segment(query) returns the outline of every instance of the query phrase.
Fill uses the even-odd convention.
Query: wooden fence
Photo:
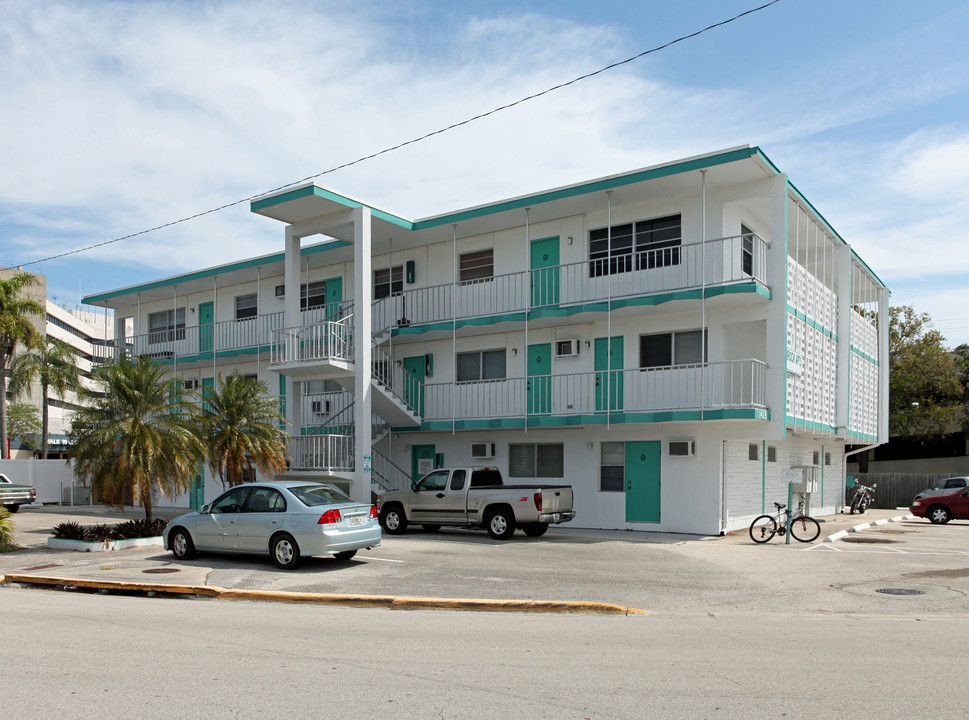
[[[877,487],[875,491],[876,507],[889,509],[900,507],[909,507],[914,497],[917,493],[930,487],[937,481],[952,476],[951,474],[881,473],[872,473],[862,474],[854,473],[853,476],[857,482],[867,486],[877,483]],[[848,490],[846,503],[851,501],[852,491]]]

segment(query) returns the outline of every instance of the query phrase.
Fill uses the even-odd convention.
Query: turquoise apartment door
[[[623,384],[624,376],[622,372],[623,362],[624,340],[622,336],[616,336],[609,339],[608,348],[606,338],[596,338],[594,352],[595,388],[595,408],[597,412],[612,411],[621,411],[623,407]]]
[[[199,352],[211,352],[213,349],[213,334],[214,306],[213,302],[206,302],[198,304],[199,326]]]
[[[661,443],[657,441],[627,442],[625,448],[625,497],[627,522],[647,522],[658,523],[661,519]]]
[[[531,307],[537,307],[556,306],[559,302],[559,236],[535,240],[531,244]]]
[[[551,343],[528,345],[527,370],[527,415],[542,415],[551,413]]]
[[[424,383],[426,375],[427,356],[423,355],[403,359],[403,369],[414,377],[413,381],[405,376],[403,391],[403,399],[406,405],[416,414],[423,417],[424,413]]]
[[[326,314],[328,320],[336,321],[341,319],[342,315],[342,289],[343,281],[342,277],[336,277],[325,280]]]

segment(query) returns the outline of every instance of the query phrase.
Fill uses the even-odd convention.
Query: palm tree
[[[15,396],[26,391],[29,397],[35,379],[39,380],[42,392],[42,437],[41,458],[46,460],[48,449],[49,417],[48,399],[51,391],[63,399],[68,390],[76,390],[80,383],[79,373],[76,363],[79,353],[74,347],[56,338],[48,337],[47,342],[36,349],[16,355],[10,367],[10,391]]]
[[[218,390],[202,386],[201,401],[194,410],[195,422],[205,447],[209,466],[213,474],[218,474],[224,486],[241,485],[245,473],[251,477],[254,463],[265,476],[280,473],[286,469],[287,448],[284,434],[278,425],[286,419],[280,414],[278,402],[270,397],[266,385],[250,377],[234,375],[223,380],[220,375]]]
[[[91,404],[75,413],[70,436],[74,447],[73,475],[83,482],[90,481],[91,488],[106,504],[122,508],[128,503],[140,502],[145,507],[146,519],[151,520],[154,500],[159,494],[171,498],[186,491],[203,455],[203,446],[191,423],[190,405],[183,399],[169,392],[171,386],[164,376],[165,370],[145,356],[135,362],[125,359],[100,369],[96,375],[103,384],[103,394],[83,390],[82,394]]]
[[[38,347],[41,343],[43,337],[31,321],[33,317],[44,318],[45,308],[40,301],[21,295],[25,289],[38,283],[35,275],[21,272],[6,279],[0,279],[0,459],[8,459],[7,435],[7,404],[6,400],[7,370],[9,362],[18,343],[30,349]]]

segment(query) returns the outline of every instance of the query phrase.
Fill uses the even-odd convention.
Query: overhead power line
[[[18,265],[24,267],[54,260],[88,251],[127,240],[191,221],[256,199],[263,196],[282,191],[315,179],[364,162],[445,133],[591,78],[642,58],[736,21],[744,17],[762,11],[782,0],[772,0],[701,29],[608,65],[514,101],[425,134],[291,182],[275,188],[137,232]]]

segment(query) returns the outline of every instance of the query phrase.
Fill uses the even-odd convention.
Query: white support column
[[[836,388],[836,427],[848,429],[850,422],[850,328],[852,303],[851,292],[851,250],[849,245],[841,245],[834,249],[835,290],[837,294],[837,329]]]
[[[786,438],[787,357],[788,251],[788,198],[787,175],[779,174],[770,181],[771,216],[770,237],[771,243],[767,253],[767,276],[771,291],[772,300],[768,313],[766,332],[766,348],[768,368],[767,404],[771,411],[771,427],[769,437]]]
[[[372,441],[372,321],[371,304],[373,279],[372,266],[371,210],[365,206],[354,210],[354,316],[355,418],[355,466],[354,479],[350,488],[350,495],[355,501],[369,503],[371,495]]]
[[[878,290],[878,347],[879,377],[877,407],[878,419],[878,440],[882,442],[889,442],[889,323],[890,319],[889,308],[889,290],[883,287]]]
[[[294,329],[301,325],[300,298],[300,260],[301,238],[291,226],[287,226],[285,233],[284,275],[285,289],[284,312],[284,327],[296,334]],[[285,385],[287,431],[298,436],[301,423],[300,399],[297,394],[301,386],[287,375]],[[297,334],[289,341],[295,349],[300,347],[299,338]]]

